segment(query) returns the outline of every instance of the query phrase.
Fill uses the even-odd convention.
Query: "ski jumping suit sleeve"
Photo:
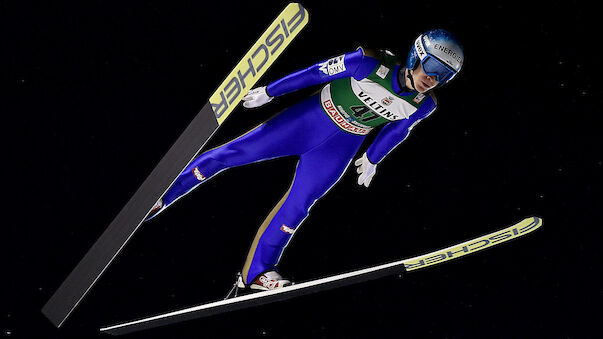
[[[398,94],[391,92],[396,89],[398,67],[388,60],[366,56],[361,48],[355,51],[338,56],[293,73],[266,86],[269,95],[278,96],[306,87],[329,82],[321,92],[291,107],[236,139],[202,154],[191,162],[164,196],[164,208],[223,170],[277,157],[297,155],[299,159],[292,184],[289,189],[263,222],[254,238],[242,271],[244,282],[249,283],[262,272],[275,269],[285,248],[295,231],[307,216],[311,207],[321,197],[340,179],[370,130],[376,126],[386,124],[369,149],[369,160],[378,162],[406,137],[411,126],[432,111],[426,100],[414,93]],[[382,67],[389,67],[393,70],[381,80],[377,79],[384,75]],[[378,99],[382,104],[375,104]]]

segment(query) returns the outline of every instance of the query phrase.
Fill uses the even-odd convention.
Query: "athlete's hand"
[[[370,162],[368,158],[366,153],[364,153],[363,156],[355,161],[355,165],[357,166],[357,173],[359,174],[358,181],[358,185],[369,187],[371,181],[376,172],[377,165]]]
[[[262,87],[251,89],[243,98],[243,102],[244,100],[243,106],[247,108],[253,108],[261,106],[271,101],[274,97],[269,96],[266,90],[266,86]]]

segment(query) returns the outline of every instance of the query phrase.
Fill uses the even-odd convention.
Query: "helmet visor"
[[[430,54],[427,54],[421,61],[421,65],[424,71],[427,75],[436,77],[436,79],[441,85],[452,79],[456,74],[454,70]]]

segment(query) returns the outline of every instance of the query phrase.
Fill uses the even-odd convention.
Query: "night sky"
[[[447,5],[378,1],[355,4],[342,1],[304,1],[311,22],[257,84],[264,85],[296,70],[361,47],[388,48],[404,58],[418,33],[435,27],[452,31],[465,46],[465,67],[456,79],[436,92],[440,108],[415,128],[407,140],[380,163],[370,188],[358,187],[353,167],[314,207],[285,252],[280,267],[282,274],[299,282],[415,256],[500,229],[533,215],[545,220],[541,229],[525,237],[464,258],[399,277],[394,276],[308,296],[137,333],[131,338],[297,338],[588,338],[600,336],[603,289],[600,260],[601,178],[603,167],[600,109],[603,95],[598,78],[601,38],[598,11],[576,1],[549,2],[545,7],[526,7],[525,3],[472,4],[455,2]],[[1,337],[13,338],[100,338],[99,327],[220,299],[226,294],[243,262],[258,227],[289,186],[297,159],[291,156],[224,171],[139,230],[60,330],[53,327],[39,310],[106,228],[232,68],[287,2],[225,3],[140,1],[128,2],[83,1],[78,4],[35,4],[4,0],[0,4],[2,53],[3,177],[9,188],[3,196]],[[258,110],[236,109],[205,147],[212,148],[234,138],[321,88],[312,87],[279,98]],[[381,212],[367,215],[368,208]]]

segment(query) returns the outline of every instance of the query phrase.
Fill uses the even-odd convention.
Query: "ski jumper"
[[[223,145],[203,153],[187,166],[164,196],[164,208],[223,170],[230,168],[273,158],[295,155],[299,157],[292,185],[261,225],[253,241],[241,274],[246,284],[259,274],[275,269],[285,248],[295,232],[307,216],[314,203],[321,197],[341,178],[368,133],[376,127],[384,125],[367,151],[368,160],[376,165],[393,149],[405,139],[414,125],[434,111],[436,107],[435,97],[404,88],[404,69],[398,64],[395,56],[387,51],[382,51],[374,57],[366,55],[361,47],[357,50],[316,64],[288,75],[269,84],[266,89],[269,95],[276,97],[305,87],[326,83],[321,92],[291,107],[243,135]]]

